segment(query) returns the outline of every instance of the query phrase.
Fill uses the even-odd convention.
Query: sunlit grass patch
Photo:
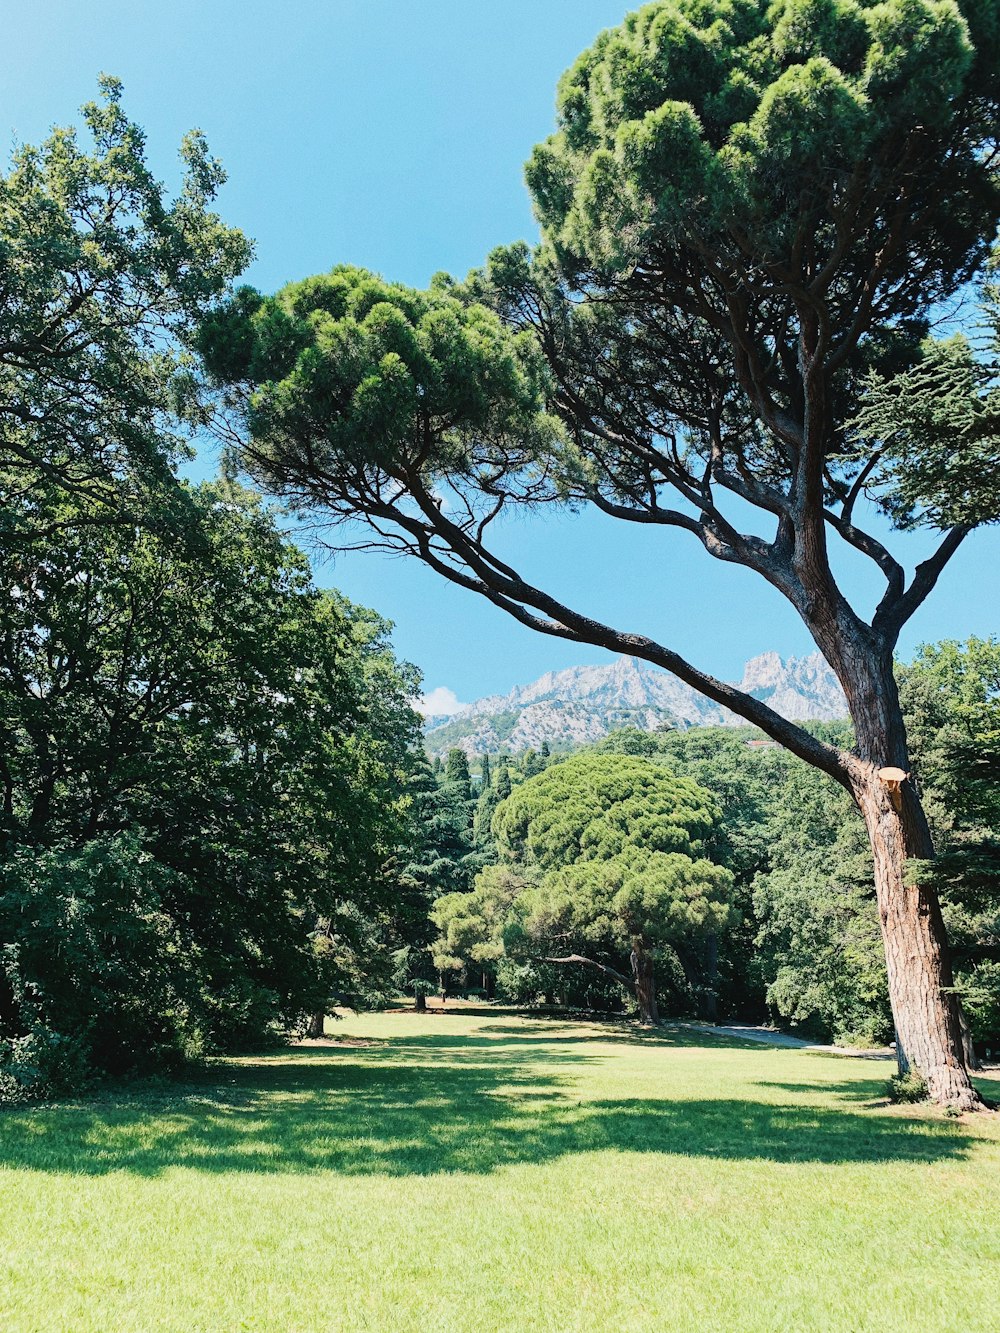
[[[22,1330],[266,1330],[777,1329],[991,1328],[1000,1295],[1000,1126],[993,1117],[955,1122],[934,1111],[879,1105],[889,1066],[877,1061],[757,1046],[684,1031],[643,1034],[617,1027],[460,1012],[422,1017],[406,1013],[351,1018],[333,1026],[334,1042],[216,1063],[187,1083],[0,1116],[0,1209],[5,1243],[0,1261],[0,1328]]]

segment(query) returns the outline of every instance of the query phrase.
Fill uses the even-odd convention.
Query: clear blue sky
[[[201,127],[231,176],[220,205],[225,216],[255,239],[257,257],[248,278],[265,290],[344,261],[361,264],[408,283],[424,284],[436,269],[464,273],[497,244],[535,235],[521,170],[531,146],[552,127],[555,84],[561,72],[598,31],[625,15],[623,0],[175,0],[163,5],[121,0],[0,0],[5,46],[4,84],[0,96],[0,139],[34,142],[54,123],[66,123],[94,92],[98,71],[113,73],[125,82],[127,111],[146,128],[153,166],[169,184],[177,180],[176,147],[187,128]],[[786,656],[811,651],[812,644],[794,613],[753,575],[712,562],[685,534],[632,530],[591,515],[519,524],[503,535],[507,552],[580,609],[663,640],[715,674],[736,678],[746,658],[771,647]],[[394,619],[396,649],[423,669],[427,689],[446,685],[466,700],[531,679],[547,669],[606,659],[602,652],[539,636],[411,562],[355,553],[317,567],[317,577]],[[903,639],[904,654],[921,641],[1000,631],[1000,535],[995,529],[971,539]],[[863,592],[876,586],[851,570],[851,587]]]

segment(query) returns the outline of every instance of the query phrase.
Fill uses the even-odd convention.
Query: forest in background
[[[655,947],[660,1013],[711,1018],[773,1019],[818,1039],[864,1045],[889,1043],[893,1034],[867,839],[858,812],[842,788],[751,729],[710,727],[656,732],[621,731],[576,756],[628,756],[678,778],[693,779],[716,803],[706,847],[713,861],[732,873],[725,924],[686,920],[676,929],[662,929]],[[434,819],[452,835],[439,844],[449,871],[437,881],[442,895],[431,912],[440,930],[430,949],[441,978],[424,977],[424,983],[521,1003],[556,1002],[616,1010],[636,1007],[628,987],[629,929],[614,930],[566,912],[534,917],[526,936],[522,911],[550,867],[543,849],[508,838],[498,806],[567,756],[543,751],[487,757],[473,789],[465,756],[454,750],[438,769]],[[979,1049],[1000,1047],[1000,698],[1000,644],[974,640],[926,647],[898,672],[916,773],[932,817],[939,853],[934,872],[942,894],[963,1002]],[[621,849],[601,849],[579,829],[571,856],[600,871]],[[625,972],[621,981],[588,967],[539,961],[555,954],[576,954]],[[645,810],[627,806],[642,785],[640,776],[622,791],[622,823],[640,824]],[[816,734],[849,744],[849,723],[816,723]],[[553,821],[562,792],[534,815],[542,826]],[[580,791],[588,791],[588,773],[577,757]],[[470,888],[454,891],[464,865]]]

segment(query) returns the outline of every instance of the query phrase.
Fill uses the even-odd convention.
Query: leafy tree
[[[312,587],[305,558],[280,536],[258,499],[225,484],[178,490],[177,521],[159,533],[153,517],[133,527],[89,523],[94,500],[63,500],[71,524],[41,532],[0,562],[0,775],[0,935],[5,957],[0,987],[0,1035],[7,1043],[65,1041],[91,1067],[114,1071],[198,1050],[239,1047],[298,1021],[334,992],[370,993],[386,989],[379,947],[391,924],[396,889],[385,871],[403,835],[402,787],[417,723],[408,703],[418,681],[391,657],[382,620]]]
[[[497,782],[486,787],[482,791],[476,803],[473,825],[473,840],[475,847],[481,851],[491,850],[494,846],[492,827],[493,816],[504,797],[501,794],[500,773]],[[501,770],[506,779],[506,795],[510,794],[510,780],[508,770]]]
[[[889,1043],[893,1035],[884,958],[880,941],[878,915],[871,882],[871,860],[862,822],[845,791],[793,760],[772,789],[762,830],[768,844],[766,861],[752,881],[755,969],[765,984],[767,1004],[781,1017],[804,1026],[821,1038],[861,1045]]]
[[[665,768],[635,757],[583,754],[565,760],[519,786],[498,810],[492,822],[502,856],[541,874],[538,884],[519,893],[507,940],[514,950],[527,948],[550,964],[581,964],[616,979],[633,991],[645,1022],[658,1018],[654,957],[675,942],[719,928],[727,919],[732,876],[707,858],[719,812],[710,795],[691,780],[672,776]],[[606,960],[629,956],[631,979]]]
[[[464,800],[468,801],[472,798],[471,777],[467,757],[462,749],[454,748],[448,751],[444,772],[444,782],[454,787],[456,791]]]
[[[891,376],[871,371],[864,381],[864,393],[854,427],[859,438],[879,440],[879,453],[872,461],[875,482],[882,484],[896,520],[904,527],[932,520],[936,526],[970,525],[993,521],[1000,509],[1000,288],[991,280],[982,287],[984,321],[988,347],[976,346],[961,332],[944,339],[926,338],[913,365]]]
[[[21,147],[0,184],[0,256],[7,279],[0,290],[0,542],[7,546],[17,538],[17,521],[68,522],[58,509],[57,494],[70,490],[112,507],[88,513],[88,522],[122,516],[133,492],[170,480],[166,465],[177,444],[166,431],[184,363],[179,351],[194,319],[205,313],[249,260],[250,247],[240,232],[224,226],[208,206],[226,177],[198,131],[187,136],[180,149],[186,173],[178,197],[169,201],[145,162],[143,132],[123,113],[120,83],[106,76],[100,82],[102,101],[82,108],[89,148],[74,129],[57,129],[39,148]],[[37,507],[9,502],[33,492]]]
[[[967,1073],[943,916],[930,879],[913,888],[905,866],[934,854],[926,819],[912,780],[890,789],[879,770],[911,767],[892,663],[900,630],[928,596],[979,512],[955,524],[908,484],[912,461],[890,455],[854,430],[868,374],[901,371],[917,361],[930,310],[982,272],[1000,215],[993,151],[998,106],[999,0],[778,0],[770,6],[721,0],[657,0],[599,37],[559,84],[559,130],[533,152],[527,175],[544,239],[534,256],[522,245],[493,255],[488,269],[462,285],[442,277],[424,294],[343,267],[265,298],[246,290],[204,328],[200,344],[209,371],[245,418],[242,460],[271,489],[336,521],[368,518],[374,541],[411,554],[540,631],[647,658],[733,711],[845,786],[863,812],[872,850],[901,1070],[919,1067],[936,1099],[969,1109],[980,1104]],[[618,520],[685,531],[716,558],[753,570],[791,602],[839,678],[848,700],[856,738],[852,750],[824,740],[649,638],[599,622],[526,578],[491,547],[492,526],[506,511],[561,502],[589,503]],[[919,520],[949,524],[938,546],[910,578],[882,535],[862,527],[856,504],[866,493],[893,516],[909,491],[920,503]],[[873,616],[853,607],[833,573],[838,543],[873,563],[885,586]],[[732,501],[760,511],[741,532]]]
[[[434,963],[440,971],[468,969],[477,965],[482,970],[487,996],[492,997],[494,971],[497,963],[504,956],[503,931],[517,898],[531,882],[531,874],[509,865],[488,865],[480,872],[470,892],[445,894],[437,900],[431,911],[431,919],[439,934],[434,947]]]
[[[830,884],[833,862],[829,844],[840,836],[842,815],[851,823],[851,801],[830,780],[774,744],[760,744],[760,733],[747,728],[706,727],[650,735],[626,729],[598,744],[597,750],[647,755],[707,788],[720,805],[721,817],[716,836],[716,858],[734,873],[733,910],[727,929],[702,952],[685,957],[686,970],[701,977],[710,1014],[712,995],[716,992],[723,1012],[742,1017],[763,1013],[765,998],[784,1016],[803,1020],[803,1004],[796,1005],[793,1015],[773,988],[778,967],[786,969],[782,995],[790,994],[791,955],[779,952],[777,932],[760,938],[771,901],[761,887],[774,870],[780,870],[795,849],[810,847],[799,835],[803,809],[829,811],[829,815],[804,822],[817,853],[809,868],[815,898],[801,894],[786,908],[785,921],[799,925],[799,939],[807,933],[804,921],[816,903],[840,894],[840,888]],[[839,744],[849,744],[848,728],[840,724],[811,724],[815,734]],[[810,1013],[810,1021],[827,1036],[833,1031],[834,1016],[825,1009]],[[805,951],[799,948],[794,965],[806,964]],[[875,920],[870,890],[864,902]],[[840,909],[830,909],[829,920],[836,919]],[[816,876],[822,876],[823,892],[816,887]],[[814,922],[810,928],[818,935],[820,926]],[[832,942],[826,956],[834,956]]]
[[[472,800],[467,761],[463,752],[457,749],[449,752],[450,777],[448,768],[439,768],[439,780],[423,755],[415,758],[415,772],[409,788],[412,802],[411,820],[414,832],[405,875],[416,882],[424,895],[425,909],[442,894],[465,891],[479,864],[475,861],[472,828],[474,804]]]

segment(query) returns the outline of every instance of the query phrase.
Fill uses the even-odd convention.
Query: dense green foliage
[[[1000,288],[989,280],[982,291],[986,342],[981,328],[940,340],[929,338],[921,345],[915,364],[893,375],[871,372],[865,379],[862,404],[854,424],[858,438],[879,441],[874,484],[883,486],[893,517],[903,525],[979,524],[1000,518]],[[885,485],[892,473],[898,478],[894,486]]]
[[[639,754],[695,779],[712,793],[722,809],[718,840],[720,860],[734,873],[733,920],[719,940],[717,988],[721,1014],[752,1016],[765,1001],[773,1015],[825,1039],[862,1043],[890,1041],[892,1027],[869,855],[861,819],[846,793],[825,777],[750,730],[696,728],[655,735],[626,730],[599,744],[600,751]],[[924,647],[912,663],[898,667],[901,695],[918,777],[939,852],[934,864],[923,868],[940,892],[956,962],[956,981],[978,1045],[993,1050],[1000,1044],[1000,854],[996,841],[1000,820],[1000,645],[976,639]],[[850,743],[837,724],[822,724],[814,729],[839,743]]]
[[[526,465],[555,427],[539,409],[545,367],[529,335],[512,335],[492,311],[457,300],[445,287],[424,293],[385,281],[363,270],[342,266],[265,298],[249,288],[240,289],[229,304],[203,321],[197,347],[212,375],[220,382],[251,385],[254,391],[241,400],[256,442],[253,468],[279,483],[293,504],[308,505],[345,466],[376,474],[403,466],[416,478],[447,466],[461,470],[478,466],[490,448],[514,451]],[[305,437],[316,441],[323,480],[303,476],[298,466],[298,448]],[[427,448],[432,443],[445,453],[431,461]]]
[[[60,128],[39,148],[22,147],[0,182],[0,261],[6,278],[0,290],[0,499],[21,496],[38,488],[37,509],[22,504],[0,510],[0,540],[9,544],[29,518],[58,523],[58,495],[68,489],[121,510],[140,491],[168,478],[164,464],[177,443],[165,430],[187,373],[179,342],[249,261],[249,245],[239,232],[224,226],[208,207],[225,177],[199,133],[189,134],[181,148],[186,173],[178,198],[169,201],[145,162],[143,133],[122,111],[120,84],[106,77],[101,84],[102,102],[83,108],[89,148],[74,129]]]
[[[701,532],[695,519],[664,513],[653,497],[669,486],[693,504],[707,458],[716,457],[709,481],[777,514],[796,498],[804,386],[796,348],[801,334],[828,380],[830,432],[822,448],[830,500],[845,502],[858,467],[855,424],[865,377],[915,363],[930,304],[958,290],[986,260],[1000,208],[987,146],[995,132],[1000,24],[995,0],[782,0],[768,6],[724,0],[657,0],[601,35],[559,83],[557,132],[535,150],[526,172],[545,242],[533,257],[523,245],[493,254],[488,270],[462,285],[442,277],[424,294],[344,266],[266,298],[247,288],[204,326],[198,345],[214,381],[230,386],[247,413],[246,463],[297,502],[398,523],[401,542],[442,570],[445,548],[459,561],[450,576],[502,593],[505,580],[469,559],[479,543],[470,526],[435,503],[435,478],[487,503],[536,501],[573,493],[626,518],[639,514]],[[920,450],[892,451],[875,439],[871,487],[890,508],[903,502]],[[702,495],[702,523],[727,557],[760,567],[760,557],[717,514],[709,487]],[[831,527],[871,556],[876,548],[849,525],[847,513]],[[505,593],[544,610],[525,591],[507,586]],[[408,512],[389,478],[418,502]]]
[[[142,132],[121,112],[119,85],[104,81],[104,104],[83,109],[94,151],[84,151],[74,130],[57,130],[40,149],[21,149],[0,185],[0,251],[6,277],[0,297],[0,1011],[0,1101],[78,1086],[91,1075],[162,1067],[190,1056],[268,1041],[338,995],[378,998],[394,984],[393,956],[426,921],[426,896],[399,871],[410,842],[408,786],[417,721],[409,702],[419,686],[416,672],[393,659],[383,620],[313,586],[307,564],[256,497],[230,482],[190,488],[175,476],[193,322],[207,312],[248,259],[247,243],[206,208],[224,177],[197,134],[185,141],[185,185],[171,203],[146,167]]]
[[[647,775],[652,765],[695,782],[719,807],[710,835],[711,856],[733,876],[726,924],[709,940],[697,932],[661,948],[660,993],[667,1010],[696,1013],[708,1006],[721,1017],[772,1017],[820,1039],[865,1045],[891,1041],[892,1028],[870,857],[860,816],[844,789],[749,728],[700,727],[654,733],[619,731],[568,763],[557,759],[542,782],[524,782],[528,756],[502,757],[492,765],[493,785],[479,799],[493,822],[490,844],[503,862],[477,877],[471,892],[447,895],[432,914],[438,929],[437,961],[477,982],[480,971],[496,979],[499,994],[519,1003],[556,995],[604,1008],[617,996],[617,983],[589,977],[568,987],[561,971],[537,960],[542,928],[562,931],[560,951],[592,949],[607,921],[595,908],[594,893],[607,889],[600,858],[620,845],[625,828],[641,841],[650,831],[641,781],[617,820],[608,821],[602,793],[574,780],[575,766],[592,754],[627,756]],[[993,640],[928,646],[897,672],[916,768],[940,855],[929,869],[943,898],[962,999],[980,1050],[1000,1046],[1000,857],[995,836],[1000,824],[999,647]],[[651,834],[663,844],[685,837],[670,801],[657,805]],[[811,724],[815,734],[835,744],[850,745],[848,724]],[[495,788],[511,771],[519,780],[498,798]],[[565,866],[574,869],[542,886],[547,871]],[[604,960],[620,953],[603,937]]]
[[[651,736],[636,732],[619,732],[597,747],[602,750],[639,752],[704,785],[719,803],[721,816],[716,838],[717,855],[734,876],[732,922],[719,938],[716,971],[712,981],[720,1015],[747,1017],[771,1012],[776,1018],[803,1026],[820,1037],[863,1042],[888,1040],[891,1035],[884,970],[868,852],[862,823],[847,794],[829,779],[748,729],[696,728]],[[828,724],[817,726],[818,733],[842,739],[843,728]],[[688,961],[688,971],[704,973],[704,962],[696,955]]]
[[[635,949],[676,960],[672,946],[718,932],[727,923],[732,875],[707,857],[719,812],[709,793],[689,779],[675,778],[663,767],[633,756],[583,753],[554,764],[526,779],[498,806],[491,825],[502,862],[483,870],[470,893],[445,896],[435,907],[434,918],[442,934],[440,957],[456,967],[467,961],[494,963],[504,955],[515,961],[551,963],[551,955],[587,954],[591,966],[613,974]],[[550,969],[537,974],[546,990],[550,984]]]
[[[901,694],[907,713],[916,773],[921,781],[938,848],[937,860],[921,869],[934,880],[943,899],[951,944],[956,958],[956,979],[975,1039],[992,1050],[1000,1047],[1000,641],[971,639],[965,644],[949,642],[924,647],[913,662],[901,670]]]
[[[166,1056],[258,1040],[276,1024],[289,1026],[333,991],[384,987],[376,950],[392,908],[384,868],[404,835],[400,800],[415,720],[407,702],[416,678],[393,661],[380,620],[312,587],[305,559],[281,537],[257,501],[228,486],[179,491],[186,513],[180,531],[83,524],[37,538],[0,566],[0,703],[6,723],[0,754],[3,794],[0,929],[6,947],[2,1034],[16,1042],[42,1031],[73,1039],[82,1062],[102,1070],[157,1064]]]

